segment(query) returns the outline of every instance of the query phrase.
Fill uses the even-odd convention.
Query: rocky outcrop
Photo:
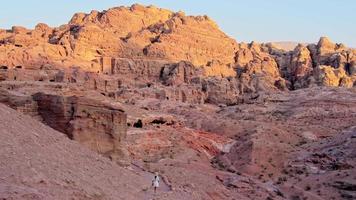
[[[207,95],[207,97],[205,101],[206,103],[219,104],[235,104],[239,95],[239,91],[237,87],[237,80],[232,78],[228,79],[224,78],[219,79],[213,78],[205,80],[202,84],[203,86],[203,90]]]
[[[207,66],[207,76],[234,76],[235,72],[228,65],[232,63],[237,44],[234,40],[225,35],[212,20],[205,16],[201,17],[186,16],[182,13],[175,13],[163,9],[134,5],[128,8],[124,7],[113,8],[103,12],[93,11],[89,14],[78,13],[74,15],[71,21],[67,24],[53,29],[44,24],[38,24],[34,30],[29,30],[15,26],[11,32],[1,34],[1,43],[7,45],[2,47],[5,53],[2,60],[0,56],[0,62],[6,65],[22,65],[29,69],[40,65],[49,64],[56,67],[64,67],[72,65],[80,65],[84,68],[90,70],[90,65],[96,65],[98,58],[106,57],[113,58],[140,58],[144,60],[165,60],[173,62],[188,61],[197,66]],[[175,48],[178,43],[181,48]]]
[[[353,87],[356,81],[356,51],[339,44],[335,44],[323,36],[317,44],[299,45],[292,51],[284,51],[272,44],[259,44],[255,42],[249,44],[239,43],[225,35],[208,16],[187,16],[181,12],[176,13],[151,6],[134,5],[130,7],[116,7],[103,12],[93,11],[87,14],[81,13],[75,14],[68,24],[53,28],[41,23],[32,30],[21,27],[15,27],[7,31],[0,31],[0,81],[26,81],[64,83],[73,85],[86,90],[93,90],[117,100],[134,102],[134,98],[152,98],[195,103],[235,104],[251,98],[255,98],[266,92],[284,91],[312,87],[317,85],[324,86]]]
[[[145,54],[149,57],[172,59],[177,61],[182,60],[187,60],[197,66],[205,66],[210,62],[217,61],[224,65],[225,64],[233,63],[233,55],[237,45],[235,41],[227,37],[224,33],[220,31],[215,23],[207,17],[189,17],[179,12],[163,24],[157,27],[162,30],[155,40],[151,44],[145,48]],[[175,45],[179,44],[179,48]],[[157,29],[152,31],[157,32]],[[189,37],[189,40],[184,39]]]
[[[320,86],[321,85],[336,87],[345,87],[349,88],[354,86],[354,82],[351,77],[348,76],[346,72],[343,68],[340,68],[336,69],[330,66],[329,66],[321,65],[323,66],[318,66],[315,70],[315,76]]]
[[[292,51],[287,52],[276,48],[270,45],[266,45],[268,53],[274,57],[278,64],[281,75],[286,81],[290,82],[290,86],[289,89],[298,89],[310,87],[317,85],[322,86],[354,87],[353,86],[356,80],[354,75],[353,68],[355,62],[354,49],[347,48],[342,44],[333,44],[330,39],[326,37],[321,37],[318,44],[310,44],[306,46],[301,44],[299,45]],[[337,76],[340,78],[330,78],[336,81],[322,81],[320,77],[319,77],[321,69],[325,69],[325,66],[329,66],[330,70],[322,70],[327,77]],[[335,75],[332,69],[337,70],[334,72],[340,71],[339,75]],[[342,83],[336,84],[340,79],[342,79]]]
[[[105,155],[113,157],[121,154],[120,160],[126,159],[124,149],[126,133],[126,114],[120,106],[107,103],[84,96],[77,96],[58,94],[37,93],[32,95],[28,95],[6,90],[0,90],[1,95],[0,102],[5,104],[21,112],[34,117],[56,130],[66,134],[69,138],[73,139],[93,150]]]
[[[59,131],[67,134],[71,138],[100,153],[105,154],[112,153],[119,149],[126,135],[126,115],[122,109],[116,107],[103,104],[97,101],[86,98],[83,98],[75,96],[60,96],[41,93],[33,94],[34,101],[36,101],[38,105],[38,113],[42,116],[44,123]]]
[[[313,61],[311,57],[310,52],[307,47],[302,45],[298,45],[294,50],[291,55],[291,61],[289,69],[289,73],[291,74],[290,81],[292,82],[294,89],[298,89],[307,87],[310,83],[309,77],[310,78],[311,77],[313,70]]]
[[[349,87],[353,87],[356,80],[354,75],[353,68],[354,63],[356,58],[354,55],[354,50],[346,48],[343,44],[335,44],[331,42],[328,38],[322,37],[317,45],[309,45],[308,47],[310,50],[313,60],[315,68],[315,75],[316,73],[320,85],[331,86]],[[322,77],[318,77],[319,75]]]
[[[200,73],[200,77],[201,76],[201,72],[197,69],[190,63],[186,62],[180,62],[176,64],[168,64],[163,67],[161,72],[160,74],[160,78],[164,85],[171,86],[176,86],[185,83],[190,84],[193,78],[198,77]]]
[[[343,44],[334,44],[329,38],[325,37],[321,37],[317,45],[316,46],[312,45],[309,47],[312,51],[314,59],[314,62],[318,64],[319,65],[329,65],[335,68],[337,68],[341,67],[342,63],[343,62],[340,62],[342,58],[337,58],[342,55],[337,54],[339,53],[346,53],[347,49]]]
[[[112,29],[116,31],[119,37],[125,37],[131,32],[136,32],[141,30],[144,28],[156,23],[165,21],[172,17],[173,12],[153,6],[146,7],[138,4],[135,4],[129,7],[124,7],[124,6],[112,8],[102,12],[92,11],[88,14],[82,13],[76,13],[72,18],[68,25],[85,26],[89,24],[94,24],[104,29]]]
[[[6,105],[15,109],[20,112],[30,116],[41,121],[42,119],[38,112],[38,107],[37,103],[33,101],[32,97],[27,95],[10,91],[4,89],[0,89],[0,102]]]
[[[346,70],[351,76],[355,76],[356,74],[356,61],[354,60],[346,66]]]
[[[235,55],[235,63],[237,74],[240,84],[240,93],[249,93],[259,91],[273,90],[277,89],[276,83],[282,79],[279,70],[278,65],[274,58],[268,53],[266,53],[263,46],[254,42],[248,44],[240,44],[239,49]]]
[[[145,186],[142,182],[150,181],[137,173],[114,164],[107,159],[95,153],[75,142],[70,141],[59,132],[52,129],[29,117],[15,111],[0,103],[0,157],[1,161],[0,166],[0,194],[1,198],[10,199],[68,199],[72,198],[97,199],[128,199],[132,200],[145,198],[145,194],[139,194],[143,190]],[[10,176],[13,178],[5,178]]]
[[[6,120],[0,124],[6,140],[0,140],[4,159],[0,159],[0,166],[7,166],[6,170],[26,164],[33,145],[40,147],[31,161],[31,169],[35,160],[40,167],[24,171],[33,171],[35,179],[39,179],[34,188],[41,193],[49,184],[47,180],[42,181],[42,172],[50,172],[45,167],[58,168],[56,162],[42,163],[50,159],[38,159],[43,153],[43,147],[60,147],[63,151],[54,150],[56,156],[62,152],[81,151],[77,148],[68,148],[72,144],[79,143],[121,164],[130,165],[129,169],[147,179],[147,184],[141,181],[140,197],[149,198],[152,190],[148,189],[151,179],[150,172],[159,171],[162,176],[162,188],[154,196],[158,199],[245,199],[300,199],[331,198],[338,199],[343,195],[339,191],[353,186],[354,163],[349,163],[345,160],[337,160],[352,151],[354,134],[330,143],[344,129],[354,124],[356,110],[355,89],[322,88],[326,87],[354,87],[356,78],[356,51],[339,44],[335,44],[326,38],[321,38],[318,44],[301,44],[290,50],[282,49],[273,44],[238,43],[223,33],[213,21],[206,16],[187,16],[181,12],[176,13],[151,6],[134,5],[130,7],[117,7],[105,11],[75,14],[68,24],[52,28],[40,23],[32,30],[21,27],[14,27],[10,30],[0,30],[0,102],[1,102],[46,124],[30,123],[35,126],[27,132]],[[47,125],[78,142],[64,143],[39,131]],[[106,191],[96,191],[88,196],[80,196],[79,199],[107,199],[118,194],[105,196]],[[27,177],[9,175],[7,170],[0,179],[19,178],[13,181],[29,186]],[[64,180],[61,171],[59,185],[67,188],[77,184],[81,181]],[[322,154],[307,145],[320,141],[327,145]],[[342,172],[322,177],[325,170],[349,170],[350,175]],[[25,153],[18,150],[16,141],[28,147],[29,152]],[[306,150],[308,154],[301,153],[301,161],[293,163],[295,153]],[[109,162],[98,159],[91,164],[101,170],[100,162]],[[340,148],[333,152],[334,144],[343,144],[345,151]],[[77,197],[78,190],[65,196]],[[31,133],[32,142],[24,137],[27,133]],[[6,113],[12,113],[0,106],[5,112],[2,118],[7,119]],[[316,188],[300,184],[303,180]],[[45,132],[52,134],[56,133],[47,128]],[[16,166],[7,160],[19,162]],[[328,181],[330,177],[336,178],[332,183]],[[129,163],[129,157],[135,161]],[[64,163],[70,160],[63,158]]]

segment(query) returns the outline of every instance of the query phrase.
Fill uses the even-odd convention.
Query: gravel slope
[[[146,179],[127,169],[122,168],[114,164],[107,159],[81,146],[76,142],[70,140],[60,133],[34,120],[27,116],[20,114],[0,103],[0,197],[4,199],[143,199],[144,195],[142,192],[145,186]]]

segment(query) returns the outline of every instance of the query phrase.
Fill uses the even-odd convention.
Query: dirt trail
[[[144,200],[149,200],[156,199],[154,198],[162,195],[162,193],[166,193],[172,190],[170,186],[165,182],[167,181],[163,179],[165,178],[160,177],[160,186],[157,190],[155,195],[152,185],[152,180],[154,176],[154,173],[148,171],[143,168],[139,163],[135,162],[128,168],[133,171],[141,177],[144,178],[145,182],[144,182],[142,187],[147,188],[146,190],[142,191],[144,194]]]

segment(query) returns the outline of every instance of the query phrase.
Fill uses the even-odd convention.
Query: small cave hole
[[[351,64],[350,63],[346,63],[345,68],[346,73],[349,75],[351,75]]]
[[[152,121],[151,124],[164,124],[167,122],[163,119],[156,119]]]
[[[143,49],[143,54],[147,56],[148,54],[148,48],[147,47]]]
[[[72,77],[70,80],[70,83],[77,83],[77,80]]]
[[[96,50],[96,52],[98,55],[102,55],[103,54],[102,51],[98,50]]]
[[[143,124],[141,119],[140,119],[136,122],[135,122],[133,126],[136,128],[143,128]]]

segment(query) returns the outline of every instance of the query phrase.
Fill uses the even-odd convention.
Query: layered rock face
[[[200,104],[205,103],[233,105],[258,99],[266,93],[299,89],[315,86],[354,87],[356,78],[356,64],[355,50],[346,48],[344,45],[332,43],[328,38],[321,38],[318,44],[299,45],[292,51],[281,50],[270,44],[258,44],[253,42],[249,44],[238,43],[224,34],[212,20],[205,16],[191,17],[181,12],[177,13],[151,6],[134,5],[130,7],[118,7],[101,12],[93,11],[88,14],[79,13],[74,15],[69,23],[56,28],[51,28],[44,24],[38,24],[33,31],[18,26],[0,33],[0,80],[7,82],[40,82],[58,84],[68,84],[89,91],[94,91],[115,100],[133,104],[139,99],[151,98]],[[58,93],[56,98],[60,99],[63,124],[55,128],[85,142],[78,134],[73,134],[73,130],[79,131],[81,125],[72,125],[71,131],[64,125],[71,121],[71,103],[81,108],[90,106],[80,101],[69,99]],[[24,86],[3,84],[7,90],[20,90]],[[30,103],[23,106],[24,110],[29,109],[36,113],[36,107]],[[67,90],[67,86],[59,86],[58,92]],[[44,110],[51,109],[48,104]],[[74,113],[81,117],[83,113]]]
[[[218,28],[216,24],[207,17],[188,17],[181,13],[177,13],[169,20],[162,24],[158,24],[155,26],[149,28],[150,31],[158,34],[144,50],[144,52],[148,57],[169,59],[177,61],[184,60],[188,61],[197,66],[210,66],[214,62],[218,62],[221,68],[233,62],[233,54],[238,46],[235,41],[229,38],[222,32]],[[234,74],[227,71],[220,74],[229,76]],[[189,37],[189,41],[185,39]],[[176,48],[178,44],[180,48]]]
[[[104,58],[137,58],[159,60],[177,61],[186,60],[197,66],[211,66],[214,62],[215,69],[208,70],[207,74],[229,76],[234,74],[234,70],[228,69],[224,70],[218,69],[232,63],[237,43],[220,31],[215,23],[207,17],[196,17],[186,16],[182,13],[177,13],[153,7],[145,7],[138,5],[134,5],[129,8],[123,7],[113,8],[103,12],[93,11],[89,14],[79,13],[74,15],[72,19],[68,24],[55,28],[50,28],[43,24],[37,25],[35,30],[29,30],[19,27],[15,27],[10,31],[3,33],[0,37],[6,56],[15,59],[5,62],[5,57],[1,59],[3,64],[10,67],[23,64],[30,68],[30,63],[40,65],[36,60],[45,61],[57,67],[81,64],[86,69],[95,71],[95,66]],[[177,48],[176,44],[180,44],[180,48]]]
[[[103,104],[97,101],[86,98],[82,98],[74,96],[64,96],[52,95],[40,93],[33,94],[34,101],[36,101],[38,105],[38,113],[42,116],[44,123],[54,128],[55,129],[65,133],[71,138],[99,152],[104,154],[113,152],[119,148],[126,135],[126,114],[119,108]]]
[[[126,114],[120,107],[84,96],[66,95],[54,94],[39,92],[32,95],[21,94],[5,90],[1,90],[1,95],[0,102],[4,103],[17,110],[26,114],[34,117],[56,130],[66,134],[70,138],[77,141],[91,149],[99,153],[109,156],[115,156],[123,153],[124,141],[126,136],[127,118]]]
[[[347,48],[342,44],[338,44],[332,43],[327,37],[321,37],[318,44],[311,44],[306,46],[301,44],[297,46],[294,50],[290,52],[280,51],[270,46],[269,46],[267,51],[272,55],[273,55],[278,63],[279,67],[282,72],[282,77],[291,83],[290,89],[297,89],[310,87],[314,85],[337,87],[345,87],[349,88],[354,86],[355,82],[354,63],[355,65],[355,50]]]
[[[325,37],[321,38],[318,44],[299,45],[292,51],[281,50],[271,44],[258,44],[253,42],[249,44],[239,44],[222,32],[214,22],[206,16],[186,16],[183,12],[176,13],[151,6],[134,5],[130,7],[117,7],[102,12],[94,11],[88,14],[80,13],[75,14],[69,23],[56,28],[51,28],[44,24],[38,24],[33,31],[18,26],[0,33],[0,80],[65,82],[78,84],[113,97],[127,96],[128,90],[135,89],[140,96],[147,96],[149,92],[158,98],[199,103],[204,102],[230,104],[240,103],[242,99],[254,97],[260,93],[299,89],[319,85],[324,86],[353,87],[356,79],[355,50],[349,49],[341,44],[335,44]],[[160,88],[161,92],[142,90],[143,85]],[[180,70],[182,63],[192,68],[190,72]],[[166,86],[175,86],[176,90]],[[183,96],[194,96],[187,98]]]
[[[56,28],[40,23],[32,30],[17,26],[9,30],[0,30],[0,102],[36,119],[93,150],[122,164],[128,165],[129,157],[133,160],[128,168],[148,180],[148,184],[141,182],[139,199],[325,199],[329,197],[337,199],[346,194],[355,196],[353,191],[344,194],[341,188],[349,185],[354,186],[354,169],[344,169],[355,165],[352,156],[345,157],[340,155],[354,150],[354,131],[339,138],[340,133],[354,125],[356,115],[355,88],[356,74],[356,51],[341,44],[335,44],[323,36],[317,44],[301,44],[290,50],[283,50],[272,44],[238,43],[223,33],[213,21],[206,16],[187,16],[181,12],[176,13],[151,6],[134,5],[130,7],[117,7],[102,12],[76,13],[68,23]],[[150,196],[151,172],[162,172],[162,191]],[[26,163],[14,156],[10,141],[0,146],[5,148],[4,159],[20,161],[18,167]],[[43,150],[41,131],[34,131],[33,136],[39,152]],[[78,183],[60,179],[64,182],[64,187],[69,188]],[[89,199],[111,199],[95,193]],[[325,177],[321,172],[324,161],[329,171]],[[7,170],[12,169],[12,165],[0,161],[0,166],[5,165]],[[325,155],[314,154],[321,145]],[[25,136],[22,129],[16,132],[19,139]],[[36,187],[45,187],[40,179]],[[306,184],[313,184],[311,188],[303,190]],[[67,142],[57,148],[67,148]],[[334,145],[342,147],[329,151]],[[326,179],[332,176],[336,181]],[[348,165],[347,158],[352,160]]]
[[[0,103],[0,119],[2,123],[0,125],[0,156],[1,160],[0,167],[0,188],[1,197],[5,199],[113,199],[117,198],[134,200],[135,199],[145,199],[142,189],[144,188],[143,182],[149,181],[143,176],[114,164],[107,159],[95,153],[75,142],[71,141],[60,133],[29,117],[19,113]],[[31,164],[23,164],[27,162]]]
[[[26,91],[25,87],[28,82],[54,83],[50,88],[55,90],[60,108],[63,122],[55,128],[85,143],[93,143],[80,134],[72,133],[84,127],[72,123],[70,129],[64,125],[70,123],[72,115],[91,120],[92,113],[85,117],[85,113],[70,113],[73,106],[75,111],[82,107],[95,110],[93,105],[63,95],[63,91],[76,91],[68,88],[68,84],[84,91],[94,91],[113,100],[135,105],[136,101],[148,98],[198,104],[206,103],[232,105],[262,99],[263,94],[317,86],[354,87],[356,79],[356,51],[341,44],[334,44],[327,38],[321,38],[318,44],[299,45],[292,51],[284,51],[270,44],[258,44],[254,42],[247,44],[239,44],[222,32],[214,22],[206,16],[186,16],[183,12],[176,13],[151,6],[134,5],[130,7],[119,7],[100,12],[94,11],[88,14],[80,13],[75,14],[68,24],[53,28],[41,23],[31,30],[21,27],[14,27],[10,30],[0,32],[0,81],[5,82],[2,87],[9,91]],[[31,103],[21,104],[24,110],[30,110],[34,113],[41,108],[40,104]],[[110,110],[101,105],[107,117],[103,117],[110,122]],[[41,109],[47,110],[52,108],[50,104]],[[6,84],[9,82],[24,83],[20,84]],[[57,111],[53,111],[51,115],[55,115]]]

